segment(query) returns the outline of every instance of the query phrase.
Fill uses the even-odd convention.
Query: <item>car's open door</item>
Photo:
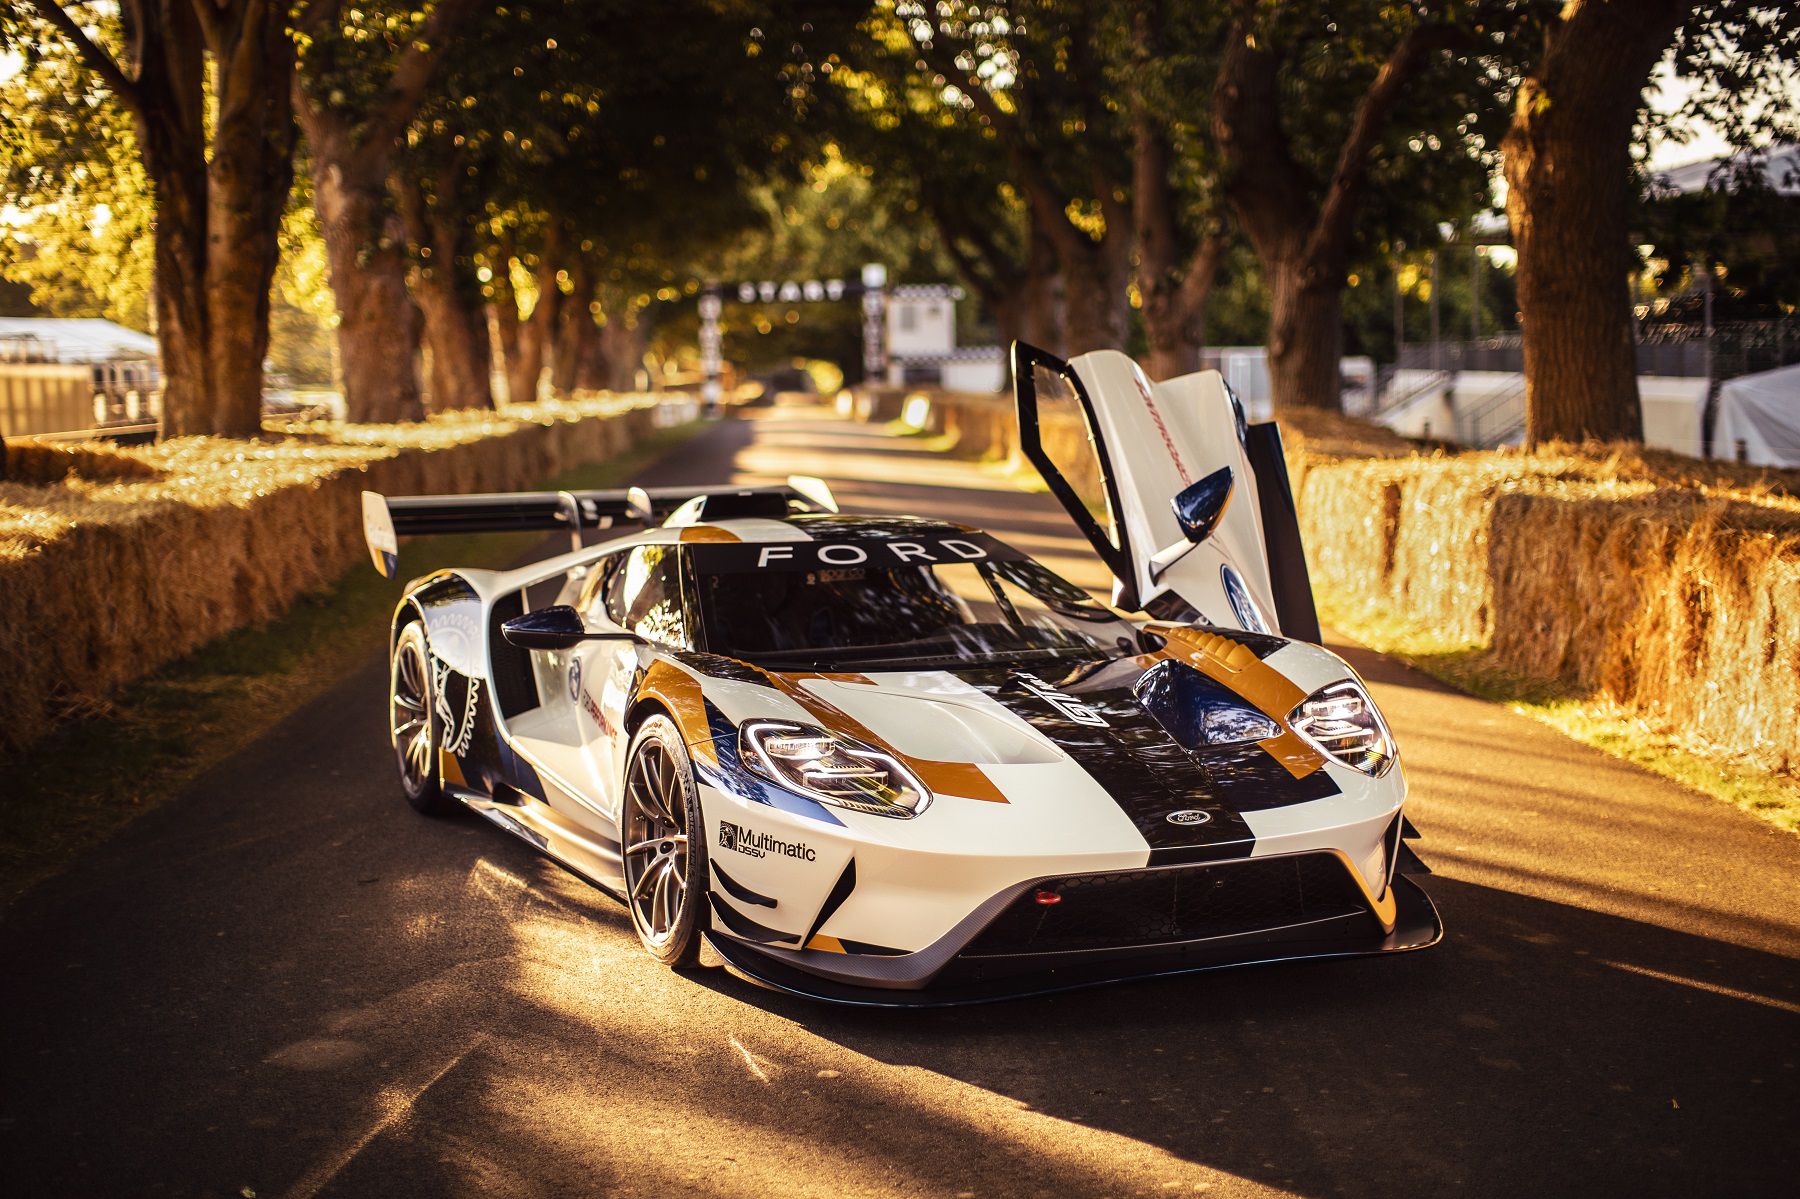
[[[1128,356],[1115,351],[1095,351],[1068,362],[1023,343],[1014,344],[1013,367],[1022,449],[1115,576],[1115,605],[1171,618],[1198,616],[1208,623],[1317,641],[1319,630],[1278,433],[1272,423],[1247,427],[1240,407],[1217,372],[1205,371],[1154,385]]]

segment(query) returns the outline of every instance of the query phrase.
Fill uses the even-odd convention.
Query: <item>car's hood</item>
[[[1294,735],[1272,714],[1267,722],[1273,736],[1228,745],[1194,744],[1171,713],[1167,688],[1158,686],[1171,673],[1207,669],[1248,694],[1298,687],[1238,642],[1212,648],[1237,654],[1237,671],[1226,670],[1191,647],[1172,642],[1166,651],[1077,663],[1049,661],[1022,666],[973,665],[942,669],[848,673],[768,672],[763,675],[792,719],[796,703],[816,725],[888,748],[911,766],[938,793],[1010,801],[991,779],[1018,773],[980,767],[1073,762],[1102,786],[1154,848],[1188,847],[1198,857],[1235,852],[1252,837],[1242,813],[1326,798],[1340,790],[1320,757],[1304,747],[1297,753]]]

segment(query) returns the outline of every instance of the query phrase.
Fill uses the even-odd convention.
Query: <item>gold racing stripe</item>
[[[729,530],[713,526],[697,525],[682,528],[679,537],[680,543],[737,543],[742,540],[737,534]]]
[[[1167,658],[1188,664],[1256,707],[1282,730],[1278,735],[1258,743],[1297,779],[1307,777],[1325,765],[1324,757],[1286,726],[1286,716],[1306,698],[1306,693],[1279,671],[1257,657],[1251,649],[1231,639],[1196,628],[1162,622],[1150,622],[1144,629],[1164,638],[1166,645],[1159,653],[1141,656],[1147,659]]]
[[[705,709],[701,682],[687,671],[660,656],[650,664],[639,687],[639,696],[658,700],[671,712],[690,752],[710,765],[717,766],[717,752],[710,741],[712,736]]]
[[[848,952],[837,938],[819,933],[813,936],[803,948],[840,954],[844,954]]]
[[[801,685],[806,680],[817,679],[861,685],[876,685],[866,675],[807,672],[789,673],[761,670],[771,683],[805,709],[827,730],[860,740],[890,752],[912,771],[933,793],[1002,804],[1009,802],[998,787],[976,764],[918,758],[900,753],[860,722]]]

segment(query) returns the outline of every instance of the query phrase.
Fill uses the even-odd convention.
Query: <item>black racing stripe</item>
[[[1319,769],[1299,778],[1257,742],[1205,747],[1190,752],[1192,758],[1207,774],[1210,782],[1222,801],[1237,812],[1265,810],[1329,797],[1341,793],[1327,770]]]
[[[1029,687],[1022,671],[995,667],[954,669],[951,673],[986,693],[1040,731],[1097,781],[1137,828],[1151,849],[1151,865],[1247,857],[1256,842],[1245,820],[1220,795],[1207,774],[1135,700],[1130,685],[1143,669],[1127,660],[1096,670],[1071,673],[1046,670],[1029,675],[1077,699],[1105,725],[1082,723]],[[1177,810],[1203,810],[1210,818],[1202,824],[1171,824],[1166,817]]]

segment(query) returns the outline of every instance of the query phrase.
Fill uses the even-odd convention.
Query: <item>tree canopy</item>
[[[1518,249],[1518,297],[1533,385],[1534,437],[1633,434],[1628,280],[1639,270],[1630,237],[1655,238],[1662,289],[1699,285],[1783,312],[1795,302],[1784,205],[1764,188],[1659,198],[1632,156],[1645,139],[1703,119],[1741,146],[1800,136],[1784,91],[1800,57],[1795,10],[1746,0],[1409,0],[868,0],[670,0],[651,9],[625,0],[296,0],[31,0],[0,15],[0,172],[10,204],[0,234],[0,272],[43,313],[98,314],[158,332],[172,431],[253,432],[265,360],[291,381],[338,381],[356,418],[391,419],[561,390],[632,385],[651,346],[676,356],[693,341],[692,298],[708,279],[842,277],[882,260],[896,281],[960,280],[995,334],[1069,351],[1129,347],[1157,377],[1193,370],[1208,338],[1265,343],[1277,406],[1337,404],[1345,348],[1392,353],[1410,305],[1480,328],[1515,310],[1509,256],[1428,273],[1434,246],[1459,238],[1504,195]],[[780,361],[805,349],[854,360],[858,313],[758,304],[730,312],[727,349],[745,361]],[[1687,90],[1678,112],[1653,114],[1643,92],[1658,65]]]

